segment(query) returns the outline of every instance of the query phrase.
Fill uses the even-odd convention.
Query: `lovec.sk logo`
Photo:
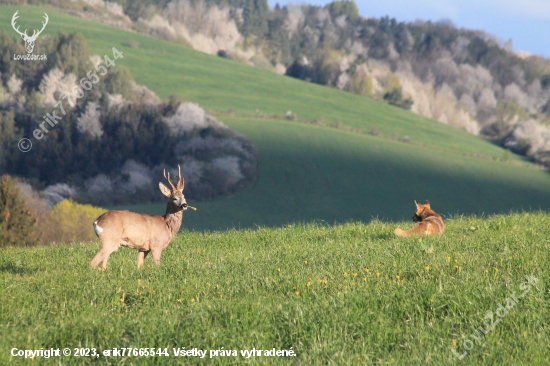
[[[45,22],[42,22],[43,26],[40,31],[34,30],[32,36],[28,36],[26,28],[24,32],[19,31],[19,26],[16,27],[16,21],[19,17],[18,15],[18,11],[16,11],[12,18],[11,24],[13,28],[17,33],[21,35],[22,39],[24,40],[27,53],[26,55],[14,55],[14,60],[45,60],[47,55],[34,55],[32,54],[35,44],[37,38],[42,32],[45,28],[47,24],[49,19],[47,14],[44,15]]]

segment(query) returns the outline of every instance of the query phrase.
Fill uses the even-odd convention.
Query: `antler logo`
[[[24,40],[26,49],[28,54],[32,53],[37,38],[45,28],[47,24],[49,19],[47,14],[44,15],[45,22],[42,22],[43,26],[40,31],[34,30],[33,35],[29,37],[27,34],[27,29],[23,32],[19,32],[19,27],[16,28],[16,19],[19,18],[17,10],[12,19],[11,24],[14,30],[21,35],[22,39]]]

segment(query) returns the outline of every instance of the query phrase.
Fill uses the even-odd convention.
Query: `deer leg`
[[[152,251],[153,259],[155,264],[158,266],[160,265],[160,262],[162,250],[158,250],[156,251]]]
[[[94,269],[98,266],[100,262],[102,262],[103,270],[106,270],[109,257],[113,252],[117,250],[119,245],[117,244],[112,244],[108,243],[110,244],[102,244],[102,248],[98,254],[94,257],[90,263],[90,268]]]
[[[141,251],[139,252],[138,253],[138,258],[137,263],[138,269],[143,265],[145,257],[149,254],[150,251]]]
[[[89,265],[91,269],[95,269],[99,264],[101,262],[104,260],[105,256],[107,256],[111,253],[107,254],[108,252],[104,250],[104,248],[103,247],[89,263]]]
[[[103,259],[102,266],[103,266],[103,270],[106,270],[107,266],[107,264],[109,257],[112,253],[112,252],[116,251],[117,248],[116,247],[112,250],[108,250],[106,255]]]

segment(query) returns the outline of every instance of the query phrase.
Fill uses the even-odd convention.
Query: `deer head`
[[[45,28],[47,24],[49,19],[47,14],[44,15],[45,22],[42,22],[43,26],[40,31],[34,30],[33,35],[29,37],[27,34],[27,29],[23,32],[19,32],[19,25],[16,29],[16,19],[19,18],[17,10],[16,13],[13,15],[11,23],[14,30],[21,35],[22,39],[24,40],[26,49],[28,54],[32,53],[37,38]]]
[[[181,169],[178,164],[179,173],[178,178],[178,182],[176,186],[173,185],[170,179],[170,175],[169,171],[168,174],[164,170],[164,176],[170,185],[172,189],[168,188],[167,186],[160,182],[159,183],[159,188],[163,194],[169,198],[168,206],[166,211],[177,212],[183,210],[187,210],[188,206],[186,202],[185,198],[182,192],[184,188],[184,180],[181,176]]]

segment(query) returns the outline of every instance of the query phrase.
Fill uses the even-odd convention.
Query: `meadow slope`
[[[382,220],[410,220],[415,210],[414,199],[421,201],[429,199],[434,209],[445,217],[455,214],[507,213],[511,210],[527,210],[548,209],[550,204],[550,182],[548,173],[540,170],[418,147],[406,143],[310,125],[290,122],[247,119],[223,118],[227,124],[246,135],[259,149],[260,167],[258,180],[254,187],[240,192],[231,197],[193,203],[199,210],[184,212],[183,227],[188,229],[213,230],[262,226],[279,226],[295,222],[308,222],[312,220],[322,220],[329,224],[351,221],[367,222],[375,218]],[[124,207],[136,212],[164,214],[165,204]]]
[[[548,210],[550,206],[550,175],[546,172],[532,168],[518,156],[511,155],[511,162],[500,161],[506,155],[504,150],[478,137],[398,108],[337,90],[304,82],[225,59],[204,54],[182,46],[61,14],[54,8],[17,7],[1,6],[0,23],[7,34],[14,33],[10,26],[11,16],[18,8],[27,28],[38,24],[44,11],[48,11],[50,22],[44,33],[53,36],[59,31],[78,31],[87,38],[92,53],[102,55],[110,52],[114,45],[125,54],[117,63],[128,67],[138,83],[146,85],[162,97],[176,94],[214,112],[224,123],[247,136],[259,150],[260,162],[259,176],[255,186],[229,197],[194,203],[198,211],[185,213],[183,228],[193,230],[223,230],[229,228],[249,228],[258,225],[280,226],[293,222],[309,222],[321,219],[330,224],[358,220],[366,222],[375,217],[386,220],[409,218],[414,207],[412,201],[429,199],[440,214],[502,213],[511,210]],[[340,120],[342,126],[367,131],[373,126],[383,133],[379,137],[270,117],[274,115],[283,116],[289,110],[295,112],[300,120],[322,119],[327,126]],[[164,214],[164,204],[123,207],[139,212]],[[137,42],[138,48],[127,46],[130,40]],[[41,154],[36,148],[31,154]]]
[[[282,365],[290,363],[287,357],[256,357],[229,356],[200,359],[196,357],[174,357],[173,348],[212,350],[293,349],[296,354],[291,363],[297,365],[332,364],[444,365],[459,362],[453,348],[466,365],[545,365],[550,357],[549,292],[550,271],[545,266],[550,246],[549,218],[544,212],[485,217],[456,217],[446,220],[446,231],[442,237],[399,239],[392,234],[396,226],[375,221],[369,224],[351,223],[332,227],[314,224],[212,233],[180,233],[163,253],[161,268],[154,267],[149,257],[141,271],[136,269],[136,252],[124,248],[112,254],[107,271],[90,271],[86,264],[99,249],[98,242],[0,251],[0,280],[3,285],[0,304],[0,364],[23,360],[10,355],[11,349],[94,348],[99,352],[117,347],[159,347],[168,349],[169,357],[63,357],[37,360],[46,365],[116,364],[148,365],[153,364],[242,364]],[[484,337],[479,327],[487,331],[486,322],[495,326]],[[530,285],[525,275],[535,277]],[[410,223],[399,223],[401,227],[410,228]],[[509,307],[501,311],[498,304]]]

